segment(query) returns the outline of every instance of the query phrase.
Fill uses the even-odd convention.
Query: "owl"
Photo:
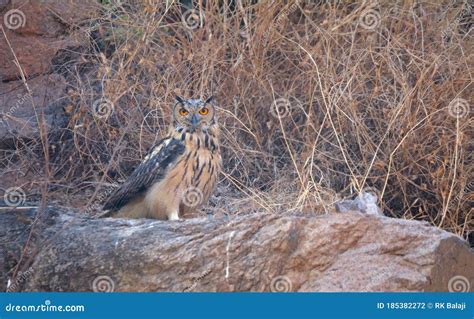
[[[212,97],[206,100],[200,99],[183,99],[177,95],[172,114],[172,119],[168,134],[155,145],[123,184],[106,200],[103,209],[108,211],[104,216],[110,216],[128,218],[147,218],[177,220],[184,215],[194,212],[207,201],[214,189],[222,166],[219,143],[219,129]]]

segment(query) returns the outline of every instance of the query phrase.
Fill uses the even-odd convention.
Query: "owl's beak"
[[[199,122],[197,116],[194,114],[192,115],[191,124],[193,131],[197,128]]]

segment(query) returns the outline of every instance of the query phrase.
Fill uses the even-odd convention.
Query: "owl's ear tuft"
[[[214,96],[210,96],[205,102],[205,104],[207,104],[213,101],[214,100]]]
[[[184,99],[177,95],[176,94],[175,98],[178,103],[184,104]]]

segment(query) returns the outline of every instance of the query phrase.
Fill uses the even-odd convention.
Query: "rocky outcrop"
[[[8,281],[10,291],[238,291],[440,291],[472,289],[474,257],[466,242],[457,236],[417,221],[410,221],[352,212],[322,215],[294,214],[255,214],[222,219],[201,218],[170,222],[164,221],[84,218],[79,215],[47,208],[34,223],[36,210],[1,213],[0,220],[1,257],[5,260],[0,281],[4,290]],[[12,273],[19,261],[22,250],[25,254],[13,280]],[[25,243],[31,232],[31,242],[25,247]]]
[[[70,34],[70,30],[83,20],[90,18],[97,9],[97,1],[93,0],[75,1],[49,0],[36,1],[13,0],[0,2],[0,16],[4,33],[0,37],[0,82],[13,81],[20,79],[20,70],[14,62],[16,56],[26,76],[29,77],[49,72],[52,58],[61,50],[81,45],[83,40],[79,37],[75,37]]]
[[[0,119],[0,126],[1,146],[13,145],[14,141],[19,138],[33,138],[38,136],[39,129],[39,125],[44,125],[47,132],[51,132],[51,128],[64,127],[66,120],[61,108],[64,103],[65,98],[66,80],[61,76],[56,74],[37,76],[27,82],[31,92],[31,96],[28,92],[25,86],[17,81],[0,84],[1,88],[4,92],[0,97],[0,105],[2,109],[2,119]]]
[[[78,47],[86,46],[87,36],[77,36],[81,32],[73,32],[82,21],[92,16],[97,9],[97,2],[93,0],[79,1],[46,0],[38,1],[13,0],[9,1],[0,1],[0,21],[2,28],[0,32],[0,144],[1,148],[12,147],[12,139],[25,139],[38,138],[38,114],[45,113],[44,122],[46,129],[62,127],[66,120],[63,114],[62,107],[67,99],[65,91],[66,81],[62,75],[53,72],[52,61],[62,50],[73,51]],[[23,75],[31,92],[29,94],[23,80]]]

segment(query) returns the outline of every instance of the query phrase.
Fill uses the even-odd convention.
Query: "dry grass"
[[[377,190],[385,215],[426,221],[467,238],[473,230],[473,119],[469,111],[473,101],[472,24],[466,17],[467,5],[461,2],[404,1],[395,5],[390,1],[342,4],[338,1],[260,2],[232,1],[230,6],[202,2],[194,7],[202,16],[202,23],[192,30],[180,19],[186,10],[177,4],[151,0],[146,2],[122,1],[122,5],[105,4],[101,15],[77,27],[74,32],[90,35],[92,45],[65,71],[72,82],[68,93],[72,103],[65,109],[70,119],[67,129],[60,134],[50,135],[49,174],[50,198],[60,198],[62,203],[73,198],[82,199],[74,204],[88,208],[108,188],[126,177],[150,147],[166,130],[169,112],[176,92],[187,97],[215,94],[220,105],[219,117],[223,130],[222,140],[225,169],[217,193],[207,210],[219,213],[245,213],[251,210],[323,212],[331,208],[335,200],[348,197],[368,187]],[[20,145],[15,154],[14,166],[31,165],[32,145]],[[99,116],[93,109],[101,98],[104,116]],[[455,116],[456,107],[465,113]],[[35,161],[42,162],[42,156],[36,155]]]

